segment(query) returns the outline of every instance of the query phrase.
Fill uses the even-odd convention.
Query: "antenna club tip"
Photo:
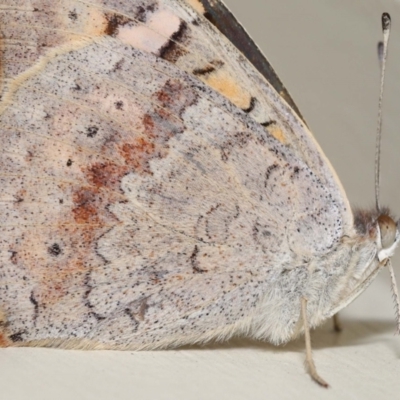
[[[385,11],[382,15],[382,27],[383,31],[385,31],[390,28],[391,19],[390,14],[386,12]]]

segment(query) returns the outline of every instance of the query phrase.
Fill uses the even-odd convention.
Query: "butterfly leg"
[[[314,381],[315,381],[319,384],[324,387],[329,387],[328,383],[318,375],[313,359],[311,346],[310,329],[308,324],[307,315],[307,299],[303,298],[301,300],[301,311],[304,327],[305,336],[306,354],[306,363],[309,373]]]
[[[339,333],[340,332],[341,332],[343,328],[339,318],[338,313],[332,317],[333,321],[333,325],[335,332]]]

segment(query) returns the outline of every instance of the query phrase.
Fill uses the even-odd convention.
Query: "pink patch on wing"
[[[119,28],[117,37],[123,42],[141,50],[152,53],[156,53],[169,41],[173,34],[179,30],[181,21],[176,15],[166,10],[161,10],[152,15],[146,25],[136,26],[120,26]]]

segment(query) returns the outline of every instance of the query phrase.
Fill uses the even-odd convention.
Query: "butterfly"
[[[297,107],[267,60],[222,2],[214,0],[86,0],[34,1],[27,8],[24,2],[3,0],[0,9],[2,36],[0,127],[2,142],[0,157],[2,239],[0,273],[0,345],[5,346],[39,346],[84,349],[157,349],[231,338],[240,335],[281,345],[304,332],[310,354],[309,330],[331,317],[357,297],[388,262],[400,240],[399,223],[386,209],[352,210],[338,177],[313,137]],[[307,358],[313,379],[324,385],[309,354]]]

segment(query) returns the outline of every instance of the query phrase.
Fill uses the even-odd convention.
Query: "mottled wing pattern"
[[[0,129],[1,229],[0,299],[2,326],[1,344],[61,345],[74,347],[151,348],[201,340],[247,330],[258,301],[285,269],[292,269],[314,256],[326,254],[349,228],[350,211],[338,185],[304,125],[247,61],[195,10],[178,1],[2,1],[0,7],[2,87],[0,109]],[[275,121],[266,128],[257,122],[262,119]]]

